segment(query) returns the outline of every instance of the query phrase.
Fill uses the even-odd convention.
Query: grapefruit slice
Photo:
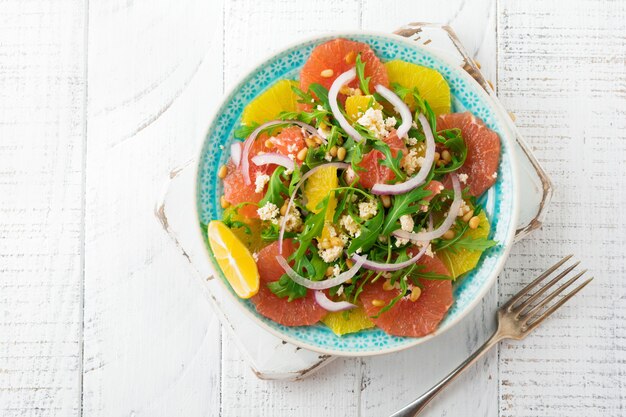
[[[239,169],[234,165],[232,161],[227,162],[227,174],[223,181],[224,193],[224,199],[229,203],[234,206],[244,202],[255,203],[244,205],[237,210],[239,214],[247,217],[258,218],[257,210],[258,208],[257,203],[263,198],[264,194],[255,192],[256,187],[254,181],[256,174],[251,172],[251,177],[253,180],[251,184],[246,184],[243,175]]]
[[[259,290],[259,273],[254,259],[246,247],[228,227],[221,221],[214,220],[209,223],[207,232],[209,243],[215,258],[223,273],[232,288],[238,296],[245,299],[254,296]]]
[[[339,38],[327,42],[316,47],[303,67],[300,76],[300,88],[306,92],[312,83],[318,83],[329,89],[336,78],[343,73],[355,66],[356,56],[360,53],[365,66],[365,77],[371,77],[369,84],[370,92],[374,92],[374,88],[378,83],[388,87],[389,83],[385,67],[367,44]],[[349,87],[358,87],[358,78],[348,85]]]
[[[272,145],[270,149],[271,152],[276,152],[286,156],[291,155],[296,156],[300,150],[306,147],[306,143],[304,139],[304,135],[301,128],[297,126],[291,126],[285,128],[277,135],[270,138],[269,141]]]
[[[452,277],[456,279],[461,275],[475,268],[482,254],[482,251],[475,251],[463,249],[454,252],[449,250],[444,249],[437,252],[437,254],[449,270]],[[478,215],[480,221],[477,229],[472,229],[468,228],[464,235],[474,239],[481,238],[487,238],[490,230],[490,225],[484,211],[481,211]]]
[[[448,280],[433,280],[421,279],[419,283],[423,286],[421,296],[414,302],[404,296],[393,307],[376,318],[372,318],[373,322],[387,333],[396,336],[422,337],[433,332],[441,321],[453,302],[452,293],[452,283]],[[383,306],[399,294],[397,289],[386,291],[383,287],[383,280],[379,280],[375,283],[366,285],[360,296],[367,314],[371,317],[378,314],[382,306],[376,306],[371,302],[375,300],[384,302]],[[417,263],[424,266],[423,271],[449,275],[444,263],[436,257],[423,256]]]
[[[267,90],[261,94],[246,106],[242,114],[242,124],[247,125],[255,123],[260,124],[277,118],[282,111],[295,111],[297,108],[297,97],[292,90],[292,86],[296,86],[299,84],[295,81],[289,80],[280,80],[273,85]]]
[[[274,242],[263,249],[259,252],[257,264],[259,268],[259,272],[261,283],[258,293],[251,299],[260,314],[280,324],[287,326],[296,326],[311,325],[316,323],[326,315],[326,312],[315,300],[313,291],[308,290],[305,297],[296,299],[289,302],[287,298],[280,298],[271,292],[266,284],[278,280],[283,274],[283,270],[276,260],[276,255],[278,255],[278,242]],[[288,257],[293,253],[294,249],[293,243],[289,240],[285,240],[283,248],[283,256]]]
[[[327,314],[321,321],[333,331],[336,335],[341,336],[345,334],[357,332],[366,329],[374,327],[375,325],[364,311],[363,307],[359,306],[359,307],[343,312],[332,312]]]
[[[486,127],[482,121],[470,113],[466,112],[441,115],[437,118],[437,130],[459,128],[467,146],[467,158],[464,164],[457,172],[468,175],[467,184],[472,195],[477,197],[482,194],[496,182],[496,175],[500,159],[501,142],[498,134]]]
[[[436,115],[449,113],[451,108],[451,102],[450,89],[447,83],[443,77],[438,71],[425,67],[400,60],[393,60],[384,64],[387,72],[390,83],[397,83],[404,87],[412,89],[417,88],[420,94],[429,104]],[[412,96],[407,96],[405,100],[412,110],[415,110],[415,104]]]
[[[363,156],[362,161],[357,165],[364,169],[357,171],[360,185],[366,188],[371,189],[376,183],[385,183],[395,178],[395,175],[389,167],[383,165],[378,161],[385,158],[384,154],[377,150],[371,150]],[[384,140],[389,146],[394,157],[401,151],[403,155],[407,155],[407,149],[403,142],[393,130]]]

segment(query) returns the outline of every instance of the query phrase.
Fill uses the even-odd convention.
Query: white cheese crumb
[[[261,220],[271,221],[275,224],[280,213],[278,208],[274,203],[268,202],[257,210],[257,212]]]
[[[407,137],[405,140],[406,144],[410,146],[414,146],[417,145],[418,141],[417,138]]]
[[[355,238],[360,236],[361,232],[361,228],[359,224],[349,215],[343,215],[340,220],[340,226],[344,228],[349,235]]]
[[[323,249],[318,252],[319,256],[321,257],[324,262],[329,263],[333,262],[338,259],[343,252],[343,247],[341,246],[335,246],[328,249]]]
[[[417,129],[418,127],[418,126],[415,120],[413,120],[411,125],[412,125],[413,128]]]
[[[327,151],[324,157],[325,160],[330,162],[331,160],[332,162],[332,155],[328,152]]]
[[[316,108],[318,111],[323,111],[325,110],[323,106],[321,105],[317,105]]]
[[[391,129],[395,128],[397,121],[395,117],[390,117],[386,119],[385,120],[385,126],[387,130],[391,130]]]
[[[298,144],[296,143],[292,143],[287,146],[287,150],[289,153],[293,153],[297,151],[298,149]]]
[[[287,155],[292,161],[295,161],[296,157],[296,155],[295,154],[291,154],[291,153]]]
[[[335,277],[336,277],[341,274],[341,269],[338,264],[335,264],[333,267],[333,272],[332,276]],[[343,287],[341,287],[341,290],[343,290]]]
[[[492,178],[495,179],[498,177],[497,171],[496,173],[495,171],[492,175]]]
[[[401,161],[401,166],[405,171],[408,175],[412,175],[419,167],[421,165],[420,162],[423,163],[424,158],[419,156],[415,149],[411,149],[407,155]]]
[[[395,246],[399,248],[405,245],[409,242],[409,239],[401,238],[396,237],[395,240]]]
[[[331,130],[328,126],[324,125],[322,126],[324,127],[320,126],[317,130],[318,134],[323,138],[326,139],[328,135],[329,135]]]
[[[348,167],[345,171],[345,179],[348,184],[352,184],[356,179],[356,174],[352,167]],[[354,193],[353,196],[355,195]]]
[[[466,182],[467,184],[468,175],[464,173],[462,173],[458,175],[458,177],[459,181],[465,184]]]
[[[368,108],[365,112],[356,122],[361,125],[370,131],[373,135],[379,139],[382,139],[388,135],[389,133],[386,127],[386,124],[383,118],[382,110],[372,108]]]
[[[259,257],[258,256],[258,252],[254,252],[253,251],[252,256],[256,263],[257,262],[258,262]]]
[[[389,279],[393,276],[392,275],[390,272],[384,272],[380,275],[383,275],[381,276],[387,279]]]
[[[269,175],[265,174],[257,174],[255,182],[255,193],[259,193],[263,192],[264,186],[268,183],[270,179]]]
[[[302,222],[301,215],[295,206],[291,205],[289,213],[286,214],[285,219],[285,230],[289,232],[297,231],[303,223]],[[281,224],[283,219],[281,216]]]
[[[405,214],[400,217],[401,230],[409,232],[413,232],[414,226],[415,226],[413,218],[408,214]]]
[[[457,217],[461,217],[465,215],[470,209],[465,200],[463,200],[459,209],[459,211],[457,215]]]
[[[366,202],[360,202],[358,206],[359,208],[359,215],[362,219],[367,220],[373,217],[377,214],[377,203],[372,200],[370,200]]]
[[[340,285],[337,290],[336,294],[337,296],[341,296],[342,295],[344,290],[344,286],[342,285]]]

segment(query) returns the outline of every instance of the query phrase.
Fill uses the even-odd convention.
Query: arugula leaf
[[[244,139],[248,137],[255,129],[259,127],[259,123],[253,123],[250,125],[242,125],[237,128],[234,133],[234,137],[238,139]]]
[[[298,259],[304,256],[306,252],[312,244],[312,239],[320,235],[324,226],[326,213],[328,206],[329,198],[330,194],[328,194],[321,203],[323,208],[318,213],[310,215],[305,219],[303,231],[295,238],[299,242],[299,246],[293,256],[294,259]]]
[[[456,128],[454,129],[449,129],[438,132],[435,136],[436,142],[443,144],[451,153],[452,160],[450,164],[442,167],[435,167],[435,174],[443,174],[455,171],[463,165],[467,156],[467,147],[465,142],[461,135],[461,130]]]
[[[392,205],[388,211],[381,233],[386,236],[390,235],[393,231],[397,229],[396,223],[402,215],[414,213],[419,210],[419,202],[431,194],[431,191],[424,189],[424,185],[416,188],[405,194],[395,196]]]
[[[396,297],[395,297],[386,305],[380,310],[379,311],[377,315],[373,316],[375,319],[380,317],[380,315],[389,310],[405,295],[408,289],[408,284],[406,279],[400,279],[399,281],[400,287],[400,291]]]
[[[228,210],[224,212],[223,223],[231,229],[242,228],[244,229],[244,233],[251,235],[252,233],[251,228],[245,223],[241,221],[233,219],[237,211],[235,210]]]
[[[318,83],[312,83],[309,87],[309,91],[313,93],[322,104],[322,105],[329,113],[331,110],[328,98],[328,91],[325,87]]]
[[[283,274],[279,280],[272,282],[268,283],[267,285],[271,292],[281,298],[288,297],[288,301],[291,301],[295,299],[305,297],[306,295],[307,289],[294,281],[286,274]]]
[[[356,58],[356,71],[359,81],[360,88],[365,96],[370,94],[369,87],[369,82],[372,77],[365,77],[365,63],[361,59],[361,54],[359,53]]]
[[[284,202],[282,195],[286,195],[289,194],[289,191],[282,181],[281,174],[285,171],[285,167],[279,166],[273,173],[270,179],[267,191],[263,199],[259,202],[259,206],[262,207],[268,202],[275,204],[278,208],[282,206]]]
[[[482,252],[494,246],[499,242],[485,238],[473,238],[469,236],[464,236],[458,240],[452,245],[449,248],[450,250],[455,251],[462,249],[473,251],[478,251]]]
[[[377,213],[374,217],[366,221],[361,227],[361,234],[352,240],[348,248],[348,254],[351,255],[356,252],[357,249],[361,248],[362,252],[368,252],[377,240],[383,224],[384,216],[384,210],[381,203],[379,201]]]

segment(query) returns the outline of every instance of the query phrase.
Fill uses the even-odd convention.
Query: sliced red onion
[[[303,175],[293,191],[287,206],[286,213],[289,213],[294,199],[297,192],[300,187],[309,177],[322,168],[331,167],[335,167],[339,169],[346,169],[350,167],[350,164],[346,163],[338,162],[333,162],[320,165],[312,169]],[[283,221],[282,219],[280,230],[278,242],[279,246],[279,254],[283,255],[282,254],[283,239],[286,225],[286,220],[287,216],[283,216]]]
[[[457,175],[453,173],[451,176],[454,192],[454,198],[444,221],[436,230],[418,233],[407,232],[402,230],[397,230],[391,233],[397,237],[408,239],[415,241],[429,241],[441,237],[454,223],[460,208],[463,202],[461,187]]]
[[[406,137],[408,132],[411,127],[413,119],[412,118],[412,112],[403,100],[399,97],[392,91],[382,85],[378,84],[375,88],[378,93],[390,103],[393,105],[396,110],[400,115],[402,122],[396,131],[398,137],[402,139],[402,138]]]
[[[428,122],[422,113],[418,117],[424,131],[426,138],[426,150],[423,163],[419,171],[415,176],[404,182],[395,184],[375,184],[371,190],[373,194],[382,195],[396,195],[406,193],[419,186],[424,182],[430,171],[434,161],[435,147],[435,142],[433,133]]]
[[[328,95],[329,102],[333,115],[340,125],[348,135],[358,142],[362,140],[361,135],[350,124],[342,114],[337,103],[337,98],[341,88],[356,78],[356,71],[354,67],[338,76],[333,83],[330,88]]]
[[[423,247],[415,256],[408,260],[402,262],[396,263],[383,263],[372,261],[365,260],[363,263],[363,268],[370,270],[376,271],[385,272],[397,271],[403,269],[412,265],[420,259],[424,255],[428,248],[428,242],[426,242]],[[351,258],[356,262],[364,257],[355,253]]]
[[[273,164],[279,165],[284,167],[288,170],[294,170],[294,161],[291,159],[281,154],[275,153],[267,153],[265,154],[257,155],[252,158],[253,163],[258,166],[264,165]]]
[[[360,260],[355,262],[355,264],[348,270],[340,274],[336,277],[320,281],[313,281],[303,277],[293,270],[286,260],[283,256],[278,255],[276,258],[278,262],[290,278],[295,282],[307,288],[315,290],[323,290],[342,284],[356,275],[365,260],[365,256]]]
[[[247,185],[251,184],[251,180],[250,178],[248,157],[250,149],[257,137],[263,130],[273,126],[285,124],[294,124],[303,128],[313,136],[319,136],[317,130],[312,126],[296,120],[272,120],[261,125],[250,134],[244,143],[242,156],[241,157],[241,169],[244,176],[244,180]],[[326,143],[325,139],[320,137],[324,143]]]
[[[241,161],[242,147],[242,143],[240,142],[233,142],[231,145],[231,158],[236,167],[239,167]]]
[[[323,308],[328,311],[333,312],[343,311],[351,309],[357,307],[356,305],[348,302],[347,301],[335,302],[329,299],[323,291],[315,291],[315,299],[318,304]]]
[[[371,261],[366,260],[363,264],[363,268],[376,271],[383,272],[388,272],[400,270],[410,266],[416,262],[425,254],[428,249],[430,242],[426,241],[422,242],[423,246],[421,250],[413,257],[406,261],[398,263],[382,263]],[[429,231],[432,230],[433,225],[432,214],[429,219]],[[352,255],[352,259],[356,262],[361,256],[357,254]]]

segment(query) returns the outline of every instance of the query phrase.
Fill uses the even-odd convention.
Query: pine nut
[[[383,284],[383,290],[388,291],[390,291],[394,289],[394,284],[393,286],[389,280],[385,280],[385,282]]]
[[[334,246],[343,246],[343,241],[338,237],[331,237],[330,241],[333,247]]]
[[[341,136],[337,138],[337,144],[340,145],[340,146],[344,144],[344,141],[343,136],[342,138]]]
[[[469,211],[470,212],[465,213],[462,219],[465,222],[469,222],[470,220],[473,216],[473,212]]]
[[[391,200],[390,196],[386,195],[381,195],[380,198],[384,207],[388,209],[391,205]]]
[[[345,159],[347,151],[346,150],[344,147],[339,147],[337,150],[337,157],[339,161],[343,161]]]
[[[227,176],[228,170],[226,166],[227,165],[222,165],[219,170],[218,172],[218,176],[220,179],[224,179]]]
[[[331,243],[327,240],[329,239],[323,239],[320,245],[322,248],[323,249],[330,249],[331,247]]]
[[[310,148],[311,147],[315,147],[316,145],[316,144],[315,140],[309,137],[306,137],[305,140],[306,145]]]
[[[329,266],[326,271],[325,275],[328,277],[332,276],[334,273],[334,267],[330,266]]]
[[[336,157],[337,156],[337,152],[338,150],[337,146],[333,146],[329,151],[329,152],[332,157]]]
[[[274,147],[274,144],[272,140],[271,139],[267,139],[265,142],[265,147],[270,148],[270,149]]]
[[[440,160],[440,156],[439,152],[435,152],[434,155],[434,162],[436,163]]]
[[[285,202],[280,209],[280,213],[282,216],[286,216],[285,215],[287,211],[287,207],[288,203],[286,202]]]
[[[347,86],[343,86],[340,90],[339,92],[342,94],[346,95],[350,95],[352,93],[352,89],[351,88]]]
[[[385,302],[383,300],[375,299],[371,302],[373,306],[380,307],[381,307],[385,305]]]
[[[350,259],[346,259],[346,264],[348,268],[352,268],[354,264],[354,262]]]
[[[453,230],[449,229],[442,235],[442,238],[446,240],[450,240],[454,238],[455,237],[455,233]]]
[[[414,302],[418,300],[421,295],[421,291],[420,287],[415,286],[411,291],[410,297],[410,301]]]
[[[220,203],[222,208],[228,208],[230,205],[230,203],[226,200],[224,196],[223,195],[220,199]]]
[[[323,143],[322,139],[318,136],[314,136],[316,137],[314,138],[317,145],[321,145]]]
[[[479,225],[480,221],[480,220],[478,216],[473,216],[469,221],[469,227],[472,229],[477,229]]]
[[[451,155],[448,150],[444,150],[441,155],[444,161],[449,162],[451,161]]]
[[[333,76],[334,75],[334,71],[331,69],[326,69],[322,71],[321,70],[320,76],[324,78],[329,78]]]
[[[305,159],[307,154],[308,148],[304,148],[300,150],[297,155],[297,159],[301,161],[305,161],[303,160]]]
[[[362,91],[358,88],[355,88],[353,92],[353,96],[360,96],[362,95]]]

